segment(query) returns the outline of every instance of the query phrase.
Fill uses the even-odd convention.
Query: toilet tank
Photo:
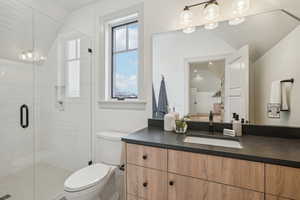
[[[123,144],[121,140],[121,138],[128,135],[128,133],[109,131],[104,131],[96,134],[95,153],[95,158],[97,163],[102,163],[115,166],[119,165],[124,164],[124,155],[123,157],[124,151]]]

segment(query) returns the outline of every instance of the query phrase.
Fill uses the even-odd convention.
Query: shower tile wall
[[[91,143],[90,138],[91,125],[90,94],[90,62],[87,52],[88,44],[82,44],[82,51],[82,55],[85,56],[81,62],[81,97],[78,99],[70,99],[64,98],[64,110],[60,111],[56,106],[56,96],[55,87],[57,84],[58,68],[57,64],[61,58],[58,51],[58,45],[59,41],[57,38],[53,43],[48,55],[48,58],[44,65],[38,68],[38,135],[38,160],[54,166],[72,171],[79,169],[87,165],[90,158]]]

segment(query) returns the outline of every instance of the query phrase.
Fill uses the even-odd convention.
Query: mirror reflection
[[[154,102],[153,117],[162,118],[166,112],[175,110],[182,116],[187,116],[194,121],[209,121],[209,116],[213,115],[214,122],[231,122],[234,115],[238,115],[241,121],[258,124],[299,126],[300,122],[296,116],[300,111],[294,106],[300,99],[300,95],[297,91],[297,81],[300,77],[298,68],[299,58],[296,52],[299,52],[300,31],[298,18],[283,10],[278,10],[246,17],[246,20],[239,24],[234,24],[223,21],[217,29],[208,30],[201,26],[194,33],[188,34],[178,31],[157,34],[153,35],[153,92]]]

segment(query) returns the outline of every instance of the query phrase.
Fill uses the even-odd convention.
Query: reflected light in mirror
[[[216,29],[218,26],[219,25],[218,22],[212,22],[214,23],[209,23],[204,26],[205,29],[210,30]]]
[[[23,52],[19,55],[19,59],[23,61],[30,62],[34,61],[40,63],[45,61],[46,59],[47,61],[47,57],[44,56],[39,54],[38,52],[34,52],[29,50],[30,51]]]
[[[183,29],[183,33],[189,34],[195,32],[196,28],[197,27],[191,26],[189,26]]]
[[[236,17],[236,18],[229,20],[228,24],[229,22],[229,25],[233,26],[238,25],[244,22],[245,22],[245,17]]]
[[[195,78],[196,81],[202,81],[203,79],[203,77],[199,74],[197,74]]]
[[[6,74],[6,70],[5,72],[4,70],[0,72],[0,76],[1,78],[5,76]]]

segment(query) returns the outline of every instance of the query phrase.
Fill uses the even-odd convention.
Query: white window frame
[[[100,47],[101,43],[103,47],[99,49],[100,55],[98,60],[99,72],[98,70],[99,78],[98,82],[99,92],[99,103],[102,108],[106,108],[145,109],[145,103],[146,105],[145,96],[146,94],[144,88],[145,83],[144,82],[144,34],[143,7],[143,3],[105,16],[100,18],[100,30],[99,28],[100,35],[98,43]],[[111,52],[112,48],[111,44],[112,38],[112,27],[121,24],[134,21],[138,21],[139,25],[138,44],[139,60],[138,67],[138,99],[126,99],[122,101],[118,101],[117,99],[113,99],[111,94],[112,88],[112,70],[112,54]]]

